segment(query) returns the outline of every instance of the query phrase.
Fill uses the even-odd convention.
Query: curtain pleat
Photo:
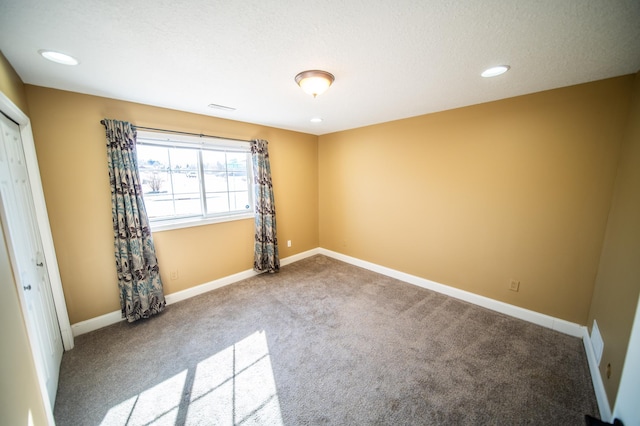
[[[268,142],[264,140],[251,140],[251,148],[254,182],[255,210],[255,235],[254,258],[254,270],[259,273],[268,272],[273,273],[279,271],[280,265],[276,232],[276,216],[268,148]]]
[[[106,132],[108,164],[111,190],[115,258],[118,280],[122,317],[131,322],[157,314],[163,310],[166,304],[151,232],[143,198],[137,164],[136,147],[136,130],[127,122],[105,119],[100,122],[105,126]]]

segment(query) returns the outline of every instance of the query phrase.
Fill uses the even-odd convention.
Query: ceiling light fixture
[[[497,66],[487,69],[481,73],[482,78],[483,77],[494,77],[502,74],[506,72],[510,69],[510,66],[506,65],[499,65],[501,66]]]
[[[73,66],[79,64],[79,61],[75,58],[69,55],[55,51],[45,50],[44,49],[37,52],[46,59],[60,64]]]
[[[314,98],[323,93],[329,88],[336,78],[332,74],[325,71],[317,70],[307,70],[296,75],[295,80],[298,85],[307,93],[313,96]]]
[[[323,119],[319,117],[315,117],[310,119],[310,122],[315,123],[320,123],[324,120]]]

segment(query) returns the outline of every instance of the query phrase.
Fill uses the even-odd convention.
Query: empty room
[[[640,221],[640,1],[508,1],[240,2],[192,0],[165,2],[4,0],[0,6],[0,183],[2,327],[0,425],[174,425],[461,424],[640,425]]]

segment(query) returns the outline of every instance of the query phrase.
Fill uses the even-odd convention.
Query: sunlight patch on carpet
[[[177,417],[178,411],[187,374],[187,369],[178,374],[111,408],[103,420],[101,425],[132,425],[155,424],[174,424]]]
[[[278,397],[267,344],[265,332],[255,332],[246,338],[199,363],[197,368],[191,396],[190,408],[186,424],[196,423],[200,420],[208,420],[218,424],[262,424],[279,425],[283,424]]]
[[[256,424],[283,425],[282,416],[265,333],[259,331],[199,362],[193,371],[185,370],[131,398],[111,408],[102,421],[102,425],[130,425],[175,424],[180,410],[186,410],[186,424],[216,424],[247,425]],[[193,381],[188,380],[189,373],[194,374]]]

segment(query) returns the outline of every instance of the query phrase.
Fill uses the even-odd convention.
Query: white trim
[[[583,326],[492,299],[402,272],[325,249],[321,248],[316,248],[285,258],[281,260],[281,266],[285,266],[316,254],[320,254],[394,278],[424,288],[428,289],[517,318],[576,337],[583,337]],[[257,275],[254,271],[250,269],[225,277],[164,296],[169,305],[239,281]],[[107,314],[77,323],[71,326],[74,336],[78,336],[118,322],[122,320],[120,311],[116,311]]]
[[[399,280],[425,288],[499,312],[517,318],[536,324],[576,337],[582,338],[586,354],[601,419],[607,422],[612,420],[611,410],[587,327],[578,324],[532,311],[472,293],[401,272],[369,262],[324,249],[320,248],[319,253]]]
[[[43,248],[44,255],[53,297],[64,348],[67,351],[73,349],[74,343],[61,278],[51,230],[49,222],[49,218],[44,195],[30,123],[24,128],[21,127],[21,135],[26,159],[26,163],[29,173],[30,185],[32,189],[34,205]]]
[[[611,421],[611,411],[606,394],[587,327],[492,299],[382,266],[322,248],[316,248],[286,258],[281,260],[281,266],[285,266],[317,254],[320,254],[412,284],[481,306],[486,308],[576,337],[582,338],[588,362],[601,419],[605,421]],[[257,275],[252,269],[235,274],[175,293],[166,296],[167,304],[172,304],[239,281]],[[75,337],[121,321],[121,313],[117,311],[71,325]]]
[[[244,271],[199,285],[180,291],[166,295],[165,298],[167,305],[191,298],[202,294],[240,281],[258,275],[254,270],[250,269]],[[71,328],[75,337],[119,322],[123,320],[120,311],[115,311],[103,315],[73,324]],[[285,266],[311,256],[320,253],[318,248],[296,254],[283,259],[280,262],[281,266]]]
[[[203,284],[170,294],[165,296],[165,300],[168,305],[191,298],[216,289],[235,283],[242,280],[256,276],[259,274],[252,270],[247,270],[231,275]]]
[[[121,311],[115,311],[96,317],[87,320],[72,324],[71,327],[74,336],[76,337],[80,335],[88,333],[110,325],[115,324],[123,320],[121,315]]]
[[[0,110],[19,125],[25,158],[36,216],[44,253],[46,264],[64,349],[69,350],[74,347],[73,336],[69,319],[55,250],[44,196],[30,120],[4,93],[0,91]]]
[[[640,393],[640,295],[639,295],[630,337],[622,371],[621,379],[613,410],[612,418],[618,419],[628,425],[637,424],[640,419],[640,408],[638,404],[638,396]]]
[[[591,341],[593,350],[596,357],[597,365],[599,366],[602,358],[603,352],[604,344],[596,319],[594,319],[592,329],[590,336]]]
[[[177,219],[167,219],[154,221],[150,221],[150,226],[152,233],[167,231],[172,230],[206,225],[241,220],[254,219],[255,215],[253,211],[247,213],[245,212],[239,214],[209,217],[200,216]]]
[[[320,248],[316,248],[310,250],[293,255],[283,259],[280,261],[281,266],[285,266],[289,264],[294,263],[317,254],[320,254]]]
[[[246,207],[252,208],[213,214],[207,213],[205,208],[206,198],[204,183],[205,175],[203,159],[203,152],[217,152],[242,154],[246,157],[247,165],[250,165],[251,145],[250,141],[244,141],[230,140],[202,135],[198,136],[169,133],[158,131],[138,131],[136,141],[138,147],[161,147],[173,149],[189,149],[197,153],[196,170],[192,170],[187,173],[197,172],[196,178],[199,183],[199,196],[204,210],[198,214],[179,217],[169,216],[163,216],[155,218],[150,218],[150,225],[152,232],[158,232],[231,221],[249,219],[253,219],[255,215],[254,208],[254,197],[252,183],[252,171],[250,166],[246,171],[246,188],[248,192],[248,203]],[[138,167],[140,175],[155,171]],[[144,196],[149,197],[147,201],[152,201],[153,197],[150,193]],[[170,194],[160,195],[164,197]]]
[[[320,248],[319,253],[353,265],[357,266],[424,288],[431,290],[492,310],[542,326],[576,337],[583,337],[582,326],[577,324],[533,311],[472,293],[399,271],[325,249]]]
[[[224,150],[231,152],[251,153],[251,141],[243,141],[203,135],[196,136],[177,133],[147,130],[136,130],[136,141],[142,143],[174,148],[190,148],[201,149]]]
[[[612,414],[599,368],[597,358],[593,348],[593,344],[589,335],[587,327],[582,327],[583,331],[582,337],[590,371],[595,394],[600,414],[600,418],[605,422],[612,422]]]

